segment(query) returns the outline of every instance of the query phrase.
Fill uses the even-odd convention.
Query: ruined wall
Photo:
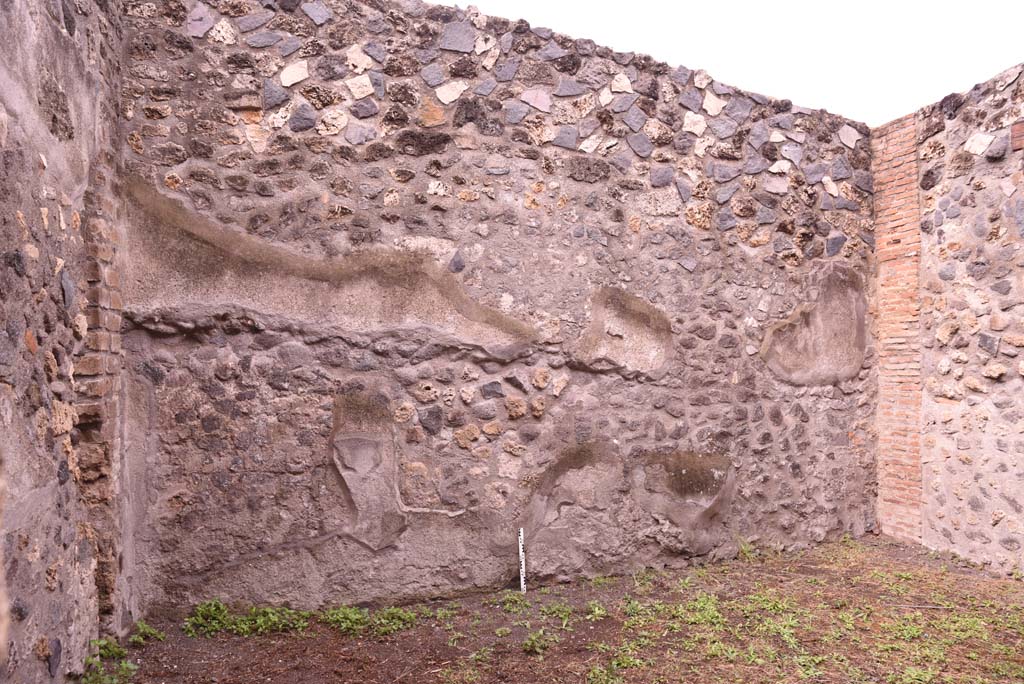
[[[1020,65],[962,95],[952,95],[917,114],[921,232],[922,373],[924,384],[922,408],[922,541],[930,547],[954,551],[1003,571],[1024,568],[1024,193],[1024,82]]]
[[[136,567],[127,592],[144,606],[180,606],[209,597],[310,606],[326,602],[407,597],[510,582],[516,576],[515,527],[526,527],[532,573],[551,579],[734,552],[738,539],[788,548],[873,526],[874,345],[866,304],[872,236],[869,132],[862,125],[726,86],[696,72],[476,13],[406,2],[164,3],[126,16],[130,36],[122,103],[130,216],[124,249],[126,382],[124,446],[132,482],[127,519],[136,519]]]
[[[64,681],[65,673],[77,671],[102,622],[112,615],[112,595],[103,578],[113,578],[118,545],[103,522],[109,519],[114,488],[110,461],[97,458],[96,445],[104,442],[96,409],[106,389],[92,382],[97,375],[83,360],[95,343],[97,308],[92,305],[103,276],[94,258],[105,218],[112,218],[110,178],[116,161],[113,155],[119,45],[118,12],[108,2],[12,0],[0,5],[0,248],[0,463],[3,475],[2,556],[9,605],[1,603],[10,623],[0,680],[22,683]]]

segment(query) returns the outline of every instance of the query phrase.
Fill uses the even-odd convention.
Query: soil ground
[[[405,606],[405,613],[371,611],[368,625],[352,624],[348,635],[310,615],[305,630],[247,636],[218,633],[209,637],[186,637],[179,622],[153,620],[167,640],[129,648],[129,658],[140,666],[132,684],[423,684],[554,683],[591,684],[681,682],[719,683],[874,682],[897,684],[1024,682],[1024,584],[1018,579],[993,577],[960,561],[880,537],[829,543],[801,553],[763,554],[748,549],[737,560],[672,572],[649,572],[532,589],[524,598],[517,592],[501,592]],[[379,636],[389,626],[399,631]]]

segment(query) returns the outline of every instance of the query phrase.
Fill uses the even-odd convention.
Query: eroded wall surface
[[[962,95],[952,95],[917,114],[921,232],[922,375],[924,382],[922,413],[922,535],[925,545],[949,550],[1004,571],[1024,567],[1024,216],[1024,82],[1020,65]]]
[[[0,665],[0,680],[21,683],[64,681],[66,673],[79,671],[89,643],[112,610],[112,593],[102,577],[111,578],[117,553],[104,526],[112,490],[110,462],[92,458],[97,417],[89,411],[98,390],[79,360],[90,351],[96,311],[89,306],[90,292],[100,279],[92,254],[99,219],[111,208],[104,204],[113,163],[117,62],[119,58],[117,12],[105,2],[73,2],[14,0],[0,4],[0,235],[0,456],[4,483],[2,523],[0,533],[8,602],[1,603],[11,626],[2,642],[7,654]]]
[[[556,579],[734,552],[739,539],[786,548],[873,527],[874,345],[867,308],[872,210],[868,130],[860,124],[719,84],[707,75],[476,13],[412,3],[278,2],[278,7],[230,0],[213,4],[162,2],[128,5],[129,44],[121,103],[128,153],[125,195],[130,203],[124,277],[128,379],[124,448],[134,480],[129,498],[138,565],[129,591],[148,607],[180,607],[209,597],[309,607],[329,602],[399,598],[504,584],[516,577],[515,528],[525,527],[532,574]]]

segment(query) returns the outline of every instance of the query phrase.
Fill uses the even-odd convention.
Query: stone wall
[[[1024,193],[1024,82],[1020,65],[962,95],[951,95],[917,114],[921,232],[922,371],[924,387],[922,413],[923,543],[934,548],[950,550],[1003,571],[1024,568]]]
[[[732,88],[706,75],[474,12],[403,2],[279,2],[280,10],[241,0],[205,5],[162,2],[130,7],[122,105],[129,213],[124,249],[126,384],[124,445],[135,558],[128,594],[144,608],[183,606],[209,597],[310,607],[330,602],[404,598],[509,583],[517,576],[516,527],[525,527],[533,576],[562,578],[734,554],[740,539],[784,549],[874,527],[874,343],[868,305],[873,230],[869,130],[839,117]]]
[[[719,83],[708,75],[502,19],[409,1],[272,0],[15,2],[0,12],[0,116],[1,252],[0,453],[7,492],[1,533],[11,620],[5,675],[17,682],[51,681],[79,669],[91,636],[121,632],[148,611],[180,609],[205,598],[311,607],[347,601],[387,601],[509,584],[517,576],[516,530],[525,528],[532,577],[559,579],[728,556],[744,541],[784,549],[873,528],[1010,570],[1020,566],[1024,526],[1022,452],[1024,82],[1020,68],[872,132],[861,124]]]
[[[0,642],[7,656],[0,668],[0,679],[13,682],[63,681],[66,673],[79,670],[90,641],[114,615],[112,594],[105,579],[114,577],[120,540],[106,524],[116,506],[111,450],[99,456],[94,446],[112,437],[99,435],[100,420],[92,409],[114,390],[95,383],[88,354],[95,345],[95,284],[103,279],[93,259],[99,225],[113,217],[110,186],[116,166],[115,113],[119,59],[119,12],[107,2],[11,0],[0,5],[0,208],[0,457],[5,485],[3,518],[0,530],[8,602],[0,602],[11,626]]]

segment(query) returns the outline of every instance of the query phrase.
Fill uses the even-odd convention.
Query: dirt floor
[[[478,682],[608,684],[615,682],[653,683],[878,682],[889,684],[1024,682],[1024,584],[1018,579],[995,578],[955,560],[885,539],[871,537],[857,541],[843,540],[797,554],[766,555],[747,549],[738,560],[675,572],[644,572],[631,577],[605,578],[534,589],[524,597],[513,591],[365,612],[345,608],[325,615],[261,610],[240,618],[214,603],[203,608],[187,629],[201,636],[186,636],[180,623],[154,621],[167,639],[128,648],[127,659],[139,665],[132,684],[474,683]]]

